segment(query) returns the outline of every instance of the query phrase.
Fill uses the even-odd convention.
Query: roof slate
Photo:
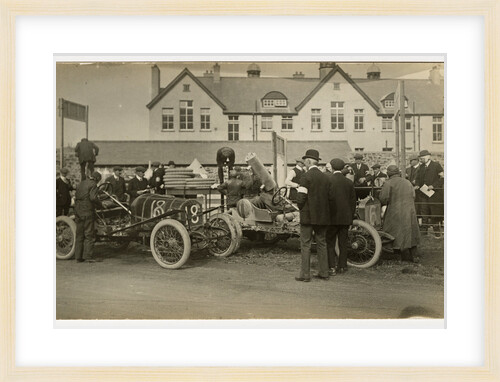
[[[236,156],[236,164],[245,164],[245,155],[250,152],[255,152],[263,163],[268,165],[272,164],[271,141],[237,141],[233,142],[223,141],[177,141],[173,142],[163,141],[94,141],[100,149],[96,164],[101,165],[143,165],[151,161],[158,161],[165,163],[172,160],[179,165],[189,165],[196,157],[202,165],[216,166],[216,153],[219,148],[226,146],[234,148]],[[288,141],[287,145],[288,163],[294,163],[295,158],[303,156],[307,149],[313,148],[319,151],[324,162],[334,157],[346,158],[351,151],[348,141]]]

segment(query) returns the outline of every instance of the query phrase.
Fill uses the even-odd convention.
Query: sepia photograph
[[[55,105],[55,228],[56,320],[238,320],[261,319],[445,319],[445,135],[445,62],[381,60],[373,60],[368,57],[355,61],[266,61],[257,56],[255,61],[55,61]]]

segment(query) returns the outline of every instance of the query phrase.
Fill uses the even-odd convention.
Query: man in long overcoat
[[[307,282],[311,280],[310,271],[310,260],[312,235],[314,231],[317,245],[317,252],[319,269],[318,273],[315,277],[325,280],[329,280],[329,274],[326,241],[326,230],[331,221],[329,203],[328,204],[330,184],[327,177],[317,166],[320,159],[318,150],[309,149],[303,157],[307,171],[302,178],[301,183],[298,189],[297,203],[300,211],[300,231],[301,253],[302,260],[300,273],[296,280]]]
[[[101,176],[99,172],[94,172],[90,177],[82,181],[76,188],[75,201],[75,217],[76,229],[75,252],[75,257],[77,262],[82,262],[86,260],[90,262],[95,262],[93,253],[95,240],[94,221],[94,214],[96,206],[100,206],[100,202],[98,198],[98,193],[97,184],[100,180]]]
[[[343,273],[347,271],[348,232],[349,227],[352,223],[356,208],[356,196],[353,182],[343,175],[342,171],[345,166],[344,161],[338,158],[330,160],[333,173],[326,173],[330,183],[329,198],[331,218],[330,226],[328,227],[326,236],[328,256],[328,261],[331,275],[338,273]],[[337,236],[339,245],[339,260],[336,266],[336,258],[335,247]]]
[[[80,164],[81,170],[81,178],[83,181],[86,177],[86,170],[91,174],[94,170],[94,164],[96,161],[96,157],[99,153],[99,149],[97,145],[86,138],[82,138],[80,142],[75,146],[75,152],[78,158]]]
[[[56,216],[64,215],[68,215],[69,209],[71,205],[71,197],[70,192],[74,190],[73,186],[67,177],[69,170],[66,168],[62,168],[60,171],[60,177],[56,181]]]
[[[363,161],[363,155],[359,153],[354,154],[355,163],[351,164],[350,166],[352,169],[354,176],[354,187],[368,187],[367,181],[367,177],[369,174],[369,167]],[[357,189],[356,194],[358,199],[363,199],[368,196],[370,189]]]
[[[396,165],[390,165],[387,169],[387,173],[389,178],[382,187],[379,197],[382,205],[388,205],[384,217],[383,230],[394,237],[393,248],[395,253],[401,253],[401,260],[414,261],[420,239],[420,235],[414,203],[415,191],[410,181],[401,177],[399,170]]]
[[[423,226],[426,228],[432,224],[435,238],[441,238],[439,223],[444,217],[444,194],[443,190],[444,182],[444,171],[441,165],[437,162],[431,160],[431,154],[427,149],[420,152],[419,156],[421,164],[416,179],[416,184],[419,188],[418,193],[420,194],[418,199],[421,201],[420,215],[421,214],[426,224]],[[434,191],[433,195],[429,197],[420,190],[423,185],[427,185],[429,190]]]

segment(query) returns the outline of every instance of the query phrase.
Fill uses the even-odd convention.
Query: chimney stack
[[[320,80],[321,80],[327,76],[327,74],[335,68],[335,63],[333,62],[320,62],[319,73],[320,71],[319,77],[320,75]]]
[[[306,76],[301,72],[296,72],[293,74],[293,78],[296,79],[304,78]]]
[[[206,70],[206,71],[203,75],[203,77],[208,77],[213,78],[214,75],[212,70],[210,71]]]
[[[433,85],[440,85],[441,81],[441,77],[440,72],[438,66],[435,66],[430,70],[429,75],[429,79]]]
[[[213,67],[213,75],[214,83],[220,83],[220,66],[217,62]]]
[[[156,64],[152,66],[152,72],[151,93],[151,99],[155,98],[159,93],[160,91],[160,70],[159,68]]]

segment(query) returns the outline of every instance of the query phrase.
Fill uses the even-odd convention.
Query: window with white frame
[[[274,102],[274,106],[277,107],[286,107],[287,105],[287,100],[285,99],[275,99]]]
[[[193,130],[194,127],[193,122],[193,101],[180,101],[180,108],[179,113],[180,117],[179,122],[180,120],[180,130]]]
[[[433,130],[433,142],[443,142],[443,117],[433,117],[432,132]]]
[[[163,108],[162,111],[162,131],[170,131],[174,130],[174,112],[173,108]]]
[[[282,116],[282,120],[281,125],[282,130],[289,130],[287,131],[293,130],[293,121],[292,116]]]
[[[272,130],[273,126],[273,117],[271,116],[262,116],[261,123],[261,129],[264,130]]]
[[[384,107],[387,108],[394,108],[394,100],[385,100],[384,103]]]
[[[392,117],[383,117],[382,120],[382,131],[386,131],[393,130],[393,121]]]
[[[340,90],[340,83],[336,82],[334,82],[333,85],[333,89],[336,90]]]
[[[200,111],[200,130],[211,130],[210,117],[210,108],[201,108]]]
[[[364,109],[354,109],[354,130],[356,131],[360,131],[364,130]]]
[[[263,107],[274,107],[274,100],[272,99],[263,99],[262,102]]]
[[[311,130],[313,131],[317,131],[321,130],[321,109],[311,109]]]
[[[228,140],[231,141],[238,141],[239,139],[239,116],[229,116],[228,119]]]
[[[189,92],[190,90],[190,85],[188,84],[183,84],[183,91],[185,92]]]
[[[344,102],[331,102],[331,130],[344,130]]]

